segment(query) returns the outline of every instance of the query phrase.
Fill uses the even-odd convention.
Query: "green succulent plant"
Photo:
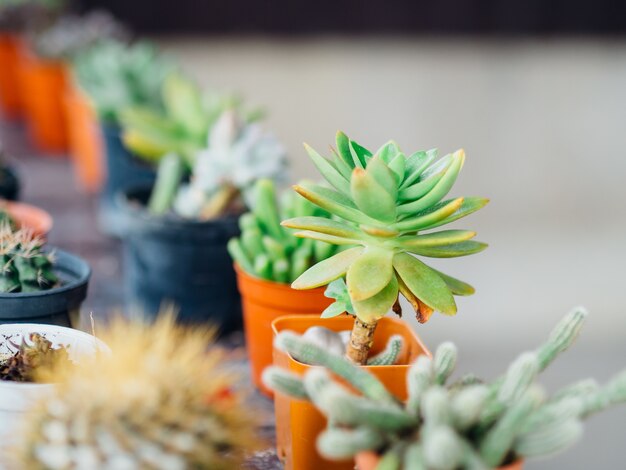
[[[270,388],[298,399],[311,401],[328,419],[328,428],[318,436],[317,445],[319,452],[329,459],[344,460],[354,457],[358,452],[372,451],[382,455],[378,469],[400,470],[487,470],[519,460],[546,456],[564,450],[581,437],[584,419],[611,406],[626,402],[626,371],[617,375],[602,388],[594,380],[583,380],[565,388],[550,397],[536,382],[537,376],[574,342],[586,316],[584,309],[575,309],[558,324],[545,344],[533,351],[522,354],[511,364],[504,375],[490,383],[485,383],[472,376],[467,376],[450,385],[446,385],[456,366],[457,350],[453,343],[443,343],[432,358],[420,356],[407,373],[407,401],[401,402],[392,395],[375,376],[342,357],[333,355],[288,331],[278,335],[275,343],[279,348],[324,368],[312,368],[302,377],[274,366],[266,369],[263,379]],[[347,381],[359,395],[353,393],[333,380],[326,369]]]
[[[122,110],[133,107],[141,107],[149,109],[163,109],[163,102],[161,93],[165,78],[175,70],[174,64],[157,50],[153,44],[146,42],[138,42],[130,45],[120,40],[109,39],[98,42],[75,56],[72,62],[72,69],[74,77],[79,86],[91,99],[99,116],[103,121],[114,124],[119,124],[119,115]]]
[[[304,216],[331,217],[328,213],[291,192],[286,192],[280,202],[277,197],[275,185],[272,180],[262,179],[257,181],[251,199],[251,211],[241,216],[239,222],[241,230],[240,237],[231,239],[228,244],[229,252],[240,268],[250,275],[279,283],[288,283],[294,280],[312,265],[335,254],[339,248],[329,243],[295,237],[291,231],[281,227],[280,220],[285,217]]]
[[[6,293],[35,292],[50,289],[56,286],[59,280],[53,269],[53,255],[42,251],[43,241],[33,235],[31,231],[26,229],[15,229],[5,220],[0,227],[0,261],[2,268],[0,272],[0,292]]]
[[[161,90],[163,109],[156,109],[146,106],[132,106],[121,111],[119,115],[123,130],[123,142],[134,154],[152,163],[157,163],[164,155],[175,154],[183,158],[188,166],[192,166],[197,153],[206,147],[210,130],[226,110],[239,108],[241,103],[236,97],[222,94],[203,94],[199,87],[191,80],[178,73],[172,73],[164,80]],[[247,122],[259,117],[259,112],[252,112],[246,118]]]
[[[314,164],[332,188],[311,184],[296,185],[295,190],[302,196],[345,222],[315,217],[299,217],[285,220],[282,225],[299,230],[297,236],[351,247],[313,266],[292,283],[293,289],[308,289],[324,285],[344,276],[356,316],[353,339],[347,355],[354,361],[362,364],[366,362],[372,337],[377,321],[391,309],[400,312],[398,297],[401,293],[412,305],[420,322],[427,322],[434,310],[453,316],[457,310],[454,295],[471,295],[475,289],[468,284],[429,267],[414,255],[438,258],[449,258],[470,255],[485,250],[486,244],[471,240],[477,233],[467,230],[446,230],[431,232],[436,228],[449,224],[482,208],[489,200],[477,197],[460,197],[443,200],[454,184],[465,160],[465,153],[461,150],[437,160],[437,150],[419,151],[406,156],[394,141],[389,142],[373,153],[339,132],[336,141],[337,148],[329,158],[324,158],[310,147],[306,148]]]

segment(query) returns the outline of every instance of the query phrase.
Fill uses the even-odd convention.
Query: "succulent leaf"
[[[368,247],[363,252],[350,266],[346,275],[346,281],[351,299],[356,302],[368,299],[378,293],[389,284],[393,275],[393,264],[392,266],[393,253],[387,250],[374,247]]]
[[[309,289],[325,285],[344,275],[350,266],[361,254],[365,249],[361,247],[354,247],[338,253],[331,257],[311,267],[301,275],[292,283],[291,287],[298,290],[305,289]]]
[[[375,295],[364,300],[358,301],[353,300],[353,305],[357,317],[362,321],[366,323],[371,323],[376,321],[385,316],[387,312],[391,309],[397,300],[399,291],[398,286],[398,282],[395,276],[392,276],[390,282],[379,292]]]
[[[412,248],[429,247],[452,244],[462,242],[470,239],[476,236],[476,232],[465,230],[448,230],[438,232],[420,235],[399,237],[397,240],[400,245],[408,250]]]
[[[438,149],[432,149],[427,151],[418,151],[409,156],[406,161],[405,176],[404,180],[399,189],[403,189],[414,184],[419,179],[422,174],[437,157],[438,153]]]
[[[311,159],[322,176],[334,187],[339,191],[347,195],[350,195],[350,183],[330,161],[320,155],[316,151],[306,144],[305,143],[305,148]]]
[[[416,246],[414,245],[407,249],[409,252],[423,256],[435,258],[449,258],[466,256],[478,253],[485,250],[488,246],[487,244],[480,242],[470,240],[447,245],[435,246]]]
[[[343,222],[321,217],[308,216],[306,217],[300,217],[284,220],[281,225],[288,228],[305,230],[310,231],[315,231],[326,234],[346,238],[357,239],[361,238],[362,233],[355,228]]]
[[[395,221],[396,215],[396,204],[394,198],[388,193],[384,187],[375,180],[371,173],[366,170],[356,168],[353,172],[351,183],[351,193],[355,203],[360,210],[368,216],[384,222],[391,222]]]

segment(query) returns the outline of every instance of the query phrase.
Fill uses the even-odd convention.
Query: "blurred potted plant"
[[[8,221],[4,221],[0,227],[0,255],[2,259],[3,269],[0,275],[0,323],[42,323],[69,327],[78,326],[81,304],[86,297],[90,271],[88,264],[77,256],[59,250],[43,249],[43,239],[36,236],[27,228],[13,229]]]
[[[0,108],[5,117],[13,120],[22,114],[23,108],[20,98],[19,76],[20,60],[20,47],[21,35],[30,28],[40,28],[52,21],[63,9],[65,2],[61,0],[7,0],[0,5],[0,71]]]
[[[54,388],[50,397],[36,405],[7,457],[16,469],[25,469],[54,467],[59,455],[67,456],[66,465],[72,468],[106,469],[145,468],[181,469],[188,468],[225,470],[243,467],[246,456],[259,447],[259,439],[255,434],[257,412],[245,403],[243,394],[237,390],[236,378],[223,364],[225,356],[211,341],[211,335],[204,329],[183,329],[175,326],[170,316],[151,327],[118,321],[100,336],[111,349],[111,353],[86,358],[72,368],[58,370],[59,385]],[[77,431],[81,431],[84,441],[69,439],[58,443],[57,436]],[[58,434],[44,432],[51,426],[59,430]]]
[[[296,291],[288,285],[312,265],[335,254],[340,247],[324,242],[294,237],[291,231],[280,226],[282,218],[315,216],[330,218],[330,214],[290,191],[284,194],[279,203],[273,181],[263,179],[257,181],[251,199],[251,211],[241,216],[239,220],[241,235],[229,241],[228,250],[234,260],[239,290],[241,294],[247,352],[250,361],[253,383],[268,395],[272,393],[262,384],[261,373],[272,361],[272,321],[284,314],[311,314],[318,315],[328,307],[331,302],[330,298],[324,296],[324,289],[320,288],[307,291]]]
[[[130,44],[114,39],[106,39],[97,43],[75,55],[72,61],[73,85],[67,97],[67,105],[69,112],[70,137],[74,137],[72,152],[75,158],[77,173],[84,186],[96,191],[100,189],[104,181],[103,205],[111,208],[117,191],[126,187],[143,183],[150,184],[154,183],[155,173],[152,168],[133,156],[121,143],[120,112],[124,109],[140,106],[152,109],[163,109],[162,90],[165,77],[173,71],[173,64],[160,54],[152,44],[144,42]],[[103,172],[103,164],[106,164],[106,176]]]
[[[121,194],[119,206],[126,220],[123,236],[126,284],[130,304],[154,315],[164,301],[174,303],[180,310],[179,319],[184,322],[214,322],[225,332],[241,328],[240,303],[233,266],[227,251],[227,242],[239,234],[237,219],[243,210],[251,188],[258,178],[282,179],[286,166],[285,150],[274,137],[263,132],[259,124],[247,122],[234,108],[224,112],[211,127],[205,147],[194,154],[195,142],[171,140],[163,149],[175,150],[181,153],[170,153],[160,159],[157,180],[153,188],[130,189]],[[173,114],[184,116],[183,122],[197,122],[186,105],[198,105],[189,95],[190,103],[183,99],[171,103]],[[135,150],[157,147],[133,138],[145,134],[134,134],[134,128],[124,128],[124,138]],[[185,174],[191,164],[190,182],[185,182]],[[166,134],[157,134],[156,139],[167,138]]]
[[[111,16],[103,12],[95,11],[82,16],[65,15],[61,17],[50,26],[39,31],[31,33],[26,44],[20,67],[22,76],[22,98],[25,105],[25,112],[30,133],[35,143],[41,150],[52,153],[61,153],[67,150],[68,142],[67,126],[64,108],[64,101],[68,86],[68,64],[72,57],[81,50],[105,38],[125,36],[126,32]]]
[[[94,354],[98,351],[106,351],[107,347],[96,338],[83,332],[63,327],[39,324],[2,324],[0,328],[0,437],[3,447],[15,440],[15,431],[22,425],[29,409],[40,399],[51,393],[53,386],[49,383],[56,379],[41,380],[53,374],[53,370],[59,367],[70,368],[84,356]],[[2,461],[6,463],[6,459],[2,456]]]
[[[449,223],[476,211],[488,202],[482,198],[456,198],[442,201],[453,185],[466,159],[462,150],[437,160],[437,150],[415,152],[407,157],[393,141],[385,144],[374,154],[340,132],[337,136],[337,148],[328,160],[307,146],[307,150],[317,168],[334,189],[307,183],[294,187],[299,194],[337,218],[303,217],[283,221],[284,226],[301,230],[294,235],[349,247],[308,269],[291,284],[293,289],[310,289],[333,283],[330,289],[336,300],[322,320],[307,316],[282,317],[274,321],[274,331],[292,330],[304,333],[321,344],[339,344],[353,363],[374,368],[374,373],[389,387],[402,382],[410,358],[427,352],[406,322],[384,318],[390,310],[401,315],[400,294],[408,300],[421,323],[426,322],[435,310],[451,316],[457,312],[453,295],[471,295],[475,290],[466,283],[430,268],[414,256],[451,257],[467,255],[482,251],[487,245],[470,240],[476,232],[457,230],[422,233]],[[313,429],[307,421],[316,417],[308,411],[289,413],[295,406],[290,399],[279,394],[275,398],[275,406],[282,417],[276,427],[286,430],[277,433],[278,447],[283,450],[289,466],[300,468],[314,452],[310,433],[302,434],[302,429]],[[404,342],[396,362],[374,366],[367,365],[372,351],[379,352],[389,344],[392,335],[402,335]],[[275,350],[274,363],[289,363],[291,358]],[[298,431],[290,431],[289,422],[298,422]],[[341,316],[345,312],[355,317]]]
[[[473,375],[466,375],[456,382],[445,386],[457,363],[457,348],[451,343],[442,343],[432,359],[421,355],[408,371],[406,377],[407,393],[399,398],[372,375],[340,356],[336,356],[292,333],[282,332],[276,340],[278,346],[304,362],[326,367],[308,369],[303,377],[278,367],[269,368],[263,376],[269,386],[298,400],[309,400],[328,420],[328,427],[317,438],[317,448],[321,454],[332,460],[356,459],[358,470],[391,469],[492,469],[521,470],[524,460],[553,454],[567,448],[581,437],[584,419],[613,405],[626,402],[626,371],[618,375],[605,386],[600,388],[594,380],[583,380],[567,387],[549,397],[535,381],[538,374],[551,364],[558,354],[566,350],[576,338],[586,314],[583,309],[576,309],[562,320],[553,331],[547,342],[536,350],[522,354],[511,364],[504,375],[490,383],[483,382]],[[339,384],[328,372],[344,380]]]

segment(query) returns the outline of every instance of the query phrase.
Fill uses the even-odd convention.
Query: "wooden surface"
[[[77,187],[69,158],[62,156],[40,156],[30,145],[23,127],[16,124],[3,122],[0,117],[0,139],[10,156],[9,164],[17,169],[22,186],[20,200],[44,208],[54,217],[54,225],[48,241],[51,245],[82,256],[89,262],[92,272],[88,295],[82,310],[82,321],[84,329],[88,329],[90,313],[99,324],[105,322],[108,316],[124,311],[124,289],[122,277],[121,243],[101,233],[97,225],[98,197],[84,193]],[[273,449],[274,433],[273,402],[253,390],[249,377],[249,372],[242,333],[236,333],[219,341],[229,352],[229,368],[236,370],[242,377],[240,387],[249,393],[250,404],[254,407],[260,420],[259,434],[268,444],[268,449],[251,457],[245,468],[252,470],[277,470],[282,468]]]

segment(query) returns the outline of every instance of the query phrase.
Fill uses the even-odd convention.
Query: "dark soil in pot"
[[[125,217],[126,232],[123,237],[124,253],[124,272],[128,306],[150,316],[155,316],[163,305],[175,305],[178,309],[178,318],[181,323],[210,323],[218,326],[222,334],[242,329],[241,305],[232,261],[225,247],[229,239],[239,235],[238,219],[235,215],[204,222],[185,220],[175,216],[153,217],[144,208],[150,193],[150,189],[142,188],[128,191],[119,195],[118,204]]]
[[[0,198],[10,200],[17,200],[19,195],[20,186],[19,181],[17,175],[15,171],[9,167],[2,167],[0,170]]]
[[[55,272],[61,281],[61,285],[48,290],[36,292],[0,293],[0,324],[9,323],[29,323],[48,324],[69,327],[78,327],[80,312],[80,307],[86,296],[91,271],[89,265],[82,259],[69,253],[59,250],[55,250]]]
[[[117,205],[116,194],[128,188],[144,186],[150,186],[154,183],[156,176],[155,169],[138,158],[125,148],[121,139],[121,130],[118,125],[108,124],[102,124],[102,133],[105,151],[106,169],[106,179],[100,202],[99,224],[102,231],[109,235],[121,237],[124,231],[124,220]]]

